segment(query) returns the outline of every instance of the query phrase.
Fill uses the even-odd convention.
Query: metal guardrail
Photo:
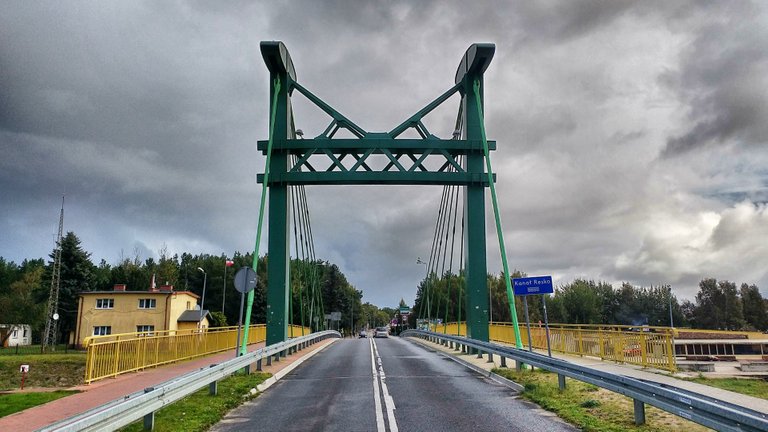
[[[286,352],[295,352],[326,338],[342,336],[337,332],[329,330],[300,337],[262,348],[220,364],[189,373],[136,393],[124,397],[63,420],[38,430],[40,432],[101,431],[118,429],[143,418],[145,429],[151,429],[154,424],[154,412],[206,386],[210,388],[212,393],[216,393],[216,383],[234,373],[264,359],[270,360],[275,356],[281,356]]]
[[[406,330],[401,336],[414,336],[445,344],[449,344],[489,355],[498,355],[504,360],[508,358],[515,360],[519,365],[522,363],[554,372],[563,377],[568,377],[600,387],[634,399],[634,415],[636,425],[645,423],[645,403],[652,406],[719,431],[743,432],[748,431],[768,431],[768,414],[714,400],[710,397],[674,387],[648,382],[625,376],[604,372],[578,365],[559,359],[510,347],[454,336],[419,330]],[[561,385],[565,382],[562,378]]]

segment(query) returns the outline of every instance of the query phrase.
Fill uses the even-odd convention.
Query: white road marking
[[[374,391],[374,396],[376,416],[377,430],[379,432],[386,432],[386,428],[382,411],[382,405],[379,390],[379,382],[376,364],[376,358],[374,352],[374,348],[373,339],[369,339],[370,343],[371,361],[373,381]]]
[[[382,364],[375,341],[371,339],[376,358],[376,362],[378,366],[378,378],[380,379],[382,391],[384,396],[384,404],[387,412],[387,416],[390,432],[398,432],[398,428],[394,414],[395,406],[394,401],[389,392],[385,381],[386,377],[383,368]]]

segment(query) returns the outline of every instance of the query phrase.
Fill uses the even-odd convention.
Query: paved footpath
[[[4,417],[0,418],[0,431],[12,431],[16,432],[33,431],[98,406],[193,371],[234,358],[234,352],[229,351],[188,361],[148,369],[134,373],[129,373],[113,378],[104,379],[91,384],[74,387],[67,390],[77,390],[81,392]],[[273,361],[271,366],[263,366],[263,371],[275,374],[292,364],[306,355],[331,343],[335,339],[326,339],[278,361]],[[250,352],[262,347],[263,343],[248,346]]]

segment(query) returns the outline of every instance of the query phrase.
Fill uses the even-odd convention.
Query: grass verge
[[[517,372],[515,369],[494,369],[494,372],[520,384],[525,388],[521,396],[556,414],[564,420],[588,432],[612,432],[631,431],[658,432],[674,430],[684,430],[688,432],[708,431],[709,429],[692,422],[653,407],[646,405],[646,424],[641,426],[634,425],[633,404],[631,399],[598,387],[571,379],[567,379],[566,389],[560,393],[557,382],[557,374],[541,370]]]
[[[47,354],[0,356],[0,390],[5,390],[19,388],[21,379],[19,371],[20,365],[25,364],[29,365],[30,369],[25,381],[25,387],[70,387],[82,384],[85,370],[85,353],[74,353],[72,354]]]
[[[207,387],[155,413],[155,432],[189,432],[206,431],[214,424],[220,421],[227,412],[253,397],[249,392],[272,375],[267,373],[258,373],[249,375],[235,375],[218,382],[218,395],[214,396],[210,395]],[[125,432],[138,432],[143,431],[143,421],[138,421],[121,430]]]
[[[0,418],[38,405],[40,405],[76,393],[76,391],[63,391],[27,393],[18,393],[0,394]]]
[[[711,378],[700,377],[686,380],[689,381],[714,387],[734,392],[768,400],[768,381],[758,379],[738,378]]]

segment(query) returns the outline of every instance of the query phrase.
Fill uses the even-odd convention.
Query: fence
[[[575,355],[599,357],[600,359],[662,369],[672,371],[676,370],[673,330],[667,327],[648,327],[550,324],[550,346],[552,351]],[[511,323],[490,323],[489,328],[489,340],[515,345],[514,329]],[[537,349],[547,349],[546,330],[544,326],[531,325],[532,346]],[[462,336],[466,335],[466,323],[449,323],[445,325],[432,326],[435,332]],[[525,325],[520,325],[520,334],[523,345],[528,347],[528,333]]]
[[[42,345],[20,345],[5,347],[0,347],[0,356],[13,355],[58,354],[64,354],[82,352],[75,350],[72,346],[65,344],[59,344],[59,345],[43,347]]]
[[[85,384],[91,382],[125,373],[223,351],[236,348],[237,327],[209,328],[202,332],[198,329],[156,332],[150,333],[129,333],[85,338],[84,344],[87,348],[85,375]],[[266,328],[264,324],[251,325],[247,344],[251,344],[266,341]],[[301,326],[291,326],[288,331],[300,336],[303,330],[306,334],[312,333],[309,329],[302,330]]]

